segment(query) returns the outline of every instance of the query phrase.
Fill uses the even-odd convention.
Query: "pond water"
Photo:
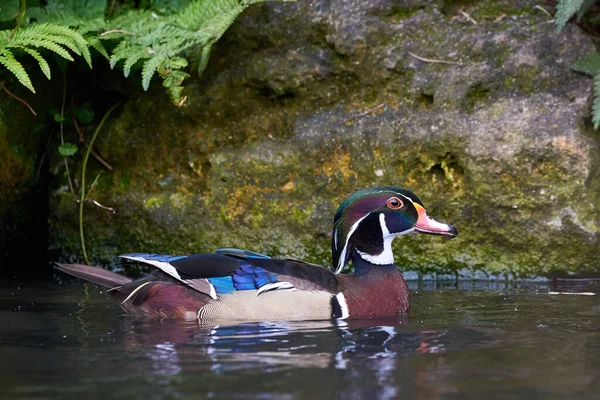
[[[265,323],[248,323],[229,326],[200,326],[190,323],[130,319],[96,286],[75,281],[24,282],[0,280],[0,385],[3,399],[138,399],[200,398],[223,399],[387,399],[407,398],[428,399],[562,398],[597,399],[600,392],[600,296],[549,294],[548,284],[506,285],[502,283],[477,283],[413,285],[412,310],[409,317],[334,323],[329,321]]]

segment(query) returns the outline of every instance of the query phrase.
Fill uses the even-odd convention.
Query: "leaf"
[[[149,54],[146,50],[142,50],[135,53],[131,54],[127,57],[123,66],[124,74],[125,77],[128,77],[130,73],[132,67],[139,61],[143,59],[149,58]]]
[[[560,0],[556,7],[555,22],[556,23],[558,32],[560,32],[571,17],[583,6],[584,0]]]
[[[20,0],[0,0],[0,22],[5,22],[13,20],[19,15],[20,11]]]
[[[597,129],[600,124],[600,74],[595,76],[594,81],[594,98],[592,108],[592,120],[594,125],[594,129]]]
[[[51,73],[49,65],[47,61],[43,58],[39,52],[33,49],[29,48],[23,48],[24,51],[28,53],[37,60],[40,67],[42,71],[47,78],[47,79],[51,79]]]
[[[94,38],[88,40],[89,45],[97,51],[108,60],[110,59],[110,56],[109,56],[107,51],[101,41],[96,38]]]
[[[56,107],[52,107],[48,109],[48,115],[52,116],[54,118],[55,113],[60,115],[60,110]]]
[[[13,54],[9,50],[5,49],[0,54],[0,64],[4,65],[9,71],[13,73],[19,82],[26,87],[35,94],[35,91],[33,87],[30,79],[27,73],[21,64],[15,59]]]
[[[55,122],[64,122],[65,120],[65,118],[61,116],[60,111],[59,113],[58,111],[53,114],[53,118]]]
[[[174,57],[169,60],[169,67],[173,69],[178,69],[186,67],[188,64],[187,60],[181,57]]]
[[[51,41],[39,41],[37,45],[37,47],[42,47],[52,51],[68,61],[74,61],[74,60],[70,54],[64,48],[57,44]]]
[[[35,1],[27,9],[27,18],[24,25],[14,32],[9,29],[0,30],[0,63],[16,76],[20,83],[34,91],[27,72],[15,58],[12,49],[17,48],[27,53],[36,60],[44,75],[50,79],[51,73],[47,59],[40,48],[45,49],[59,56],[59,68],[66,69],[65,60],[74,61],[73,53],[82,58],[91,67],[91,47],[109,60],[112,69],[123,60],[120,66],[127,77],[135,66],[142,65],[142,87],[147,90],[154,75],[158,72],[163,79],[163,84],[177,103],[181,94],[183,80],[190,76],[184,71],[188,66],[188,55],[192,54],[193,67],[201,74],[206,67],[212,47],[241,13],[250,5],[272,0],[148,0],[136,1],[126,0],[118,2],[119,6],[112,10],[112,3],[105,0],[47,0]],[[19,14],[19,5],[26,2],[17,0],[0,0],[0,19],[14,20]],[[567,19],[583,4],[587,5],[593,0],[562,0],[558,6],[558,14]],[[94,116],[76,116],[81,122]],[[106,49],[102,42],[109,41]]]
[[[90,103],[84,103],[75,109],[73,112],[74,115],[80,123],[84,124],[88,124],[92,122],[94,118],[94,112]]]
[[[201,48],[197,70],[198,76],[202,75],[207,65],[209,57],[211,52],[212,47],[211,45],[207,45]]]
[[[147,91],[149,87],[150,81],[152,77],[158,68],[160,64],[164,61],[164,57],[153,57],[144,63],[142,71],[142,85],[144,90]]]
[[[600,74],[600,52],[596,52],[587,55],[581,59],[570,67],[575,70],[589,75],[596,76]]]
[[[67,157],[72,156],[76,153],[78,149],[76,145],[68,142],[61,145],[58,147],[59,153],[63,156]]]
[[[577,19],[580,20],[583,16],[596,1],[597,0],[584,0],[584,1],[580,8],[577,12]]]

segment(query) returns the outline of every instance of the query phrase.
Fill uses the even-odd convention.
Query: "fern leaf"
[[[67,35],[63,35],[60,31],[52,28],[56,27],[46,25],[50,29],[44,29],[44,38],[53,42],[60,45],[64,46],[78,55],[82,55],[80,48],[78,44],[74,39]],[[84,42],[87,50],[87,44],[83,38],[82,39]],[[60,27],[72,32],[68,28]]]
[[[79,34],[71,29],[66,27],[47,23],[42,23],[29,26],[25,28],[17,30],[11,38],[6,40],[6,47],[20,47],[25,48],[38,47],[42,47],[52,51],[58,54],[69,61],[73,61],[72,57],[65,48],[72,50],[75,53],[84,57],[89,64],[92,60],[84,38]]]
[[[114,49],[110,58],[110,68],[113,69],[120,60],[126,58],[128,53],[129,53],[128,49],[128,45],[127,41],[121,41]]]
[[[181,94],[183,90],[183,86],[178,86],[173,85],[169,86],[165,86],[168,90],[172,100],[176,104],[181,102]]]
[[[581,59],[570,67],[575,70],[592,76],[596,76],[600,74],[600,52],[596,52],[587,55]]]
[[[65,59],[70,61],[74,61],[73,57],[62,47],[54,42],[47,40],[41,40],[37,42],[36,43],[35,47],[40,47],[45,48],[54,52],[59,55]]]
[[[131,68],[139,61],[145,58],[149,58],[151,56],[146,50],[142,49],[141,49],[136,52],[128,55],[123,66],[124,76],[127,77],[129,76]]]
[[[248,6],[254,4],[268,2],[296,2],[296,0],[242,0],[240,3],[244,6]]]
[[[218,1],[204,0],[192,1],[179,13],[173,17],[173,22],[188,29],[197,29],[205,22],[219,15],[227,12],[236,7],[245,8],[245,6],[240,6],[237,0],[222,0]]]
[[[582,6],[585,0],[560,0],[556,7],[555,22],[556,23],[558,32],[560,32],[568,21]]]
[[[172,101],[177,104],[181,104],[181,94],[183,89],[182,84],[185,79],[190,75],[182,71],[172,70],[165,74],[163,82],[163,87],[167,88],[171,96]]]
[[[144,90],[147,91],[149,87],[150,81],[152,77],[163,61],[167,58],[163,56],[156,56],[151,58],[145,62],[142,71],[142,85]]]
[[[0,55],[0,64],[4,65],[9,71],[13,73],[19,82],[26,87],[35,94],[35,91],[28,75],[21,63],[20,63],[15,59],[13,54],[9,50],[5,49]]]
[[[200,56],[198,60],[198,64],[197,68],[198,76],[202,75],[207,65],[210,54],[212,49],[212,45],[207,45],[203,47],[202,47],[200,51]]]
[[[110,60],[110,57],[106,49],[103,44],[99,39],[94,37],[87,40],[90,47],[94,48],[97,51],[108,60]]]
[[[47,79],[51,79],[51,73],[50,68],[48,63],[41,55],[38,51],[30,48],[23,48],[22,50],[26,52],[31,55],[34,59],[36,59],[42,71],[47,78]]]
[[[592,108],[592,120],[594,125],[594,129],[598,129],[598,126],[600,126],[600,74],[595,76],[594,81],[594,98]]]
[[[88,44],[81,34],[67,27],[51,24],[46,24],[47,33],[48,32],[54,35],[53,37],[56,42],[62,44],[70,49],[77,54],[82,56],[91,69],[91,55],[89,51]]]
[[[577,19],[580,20],[583,16],[596,1],[597,0],[584,0],[584,1],[580,8],[577,12]]]

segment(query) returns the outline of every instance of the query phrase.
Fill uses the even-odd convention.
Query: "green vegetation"
[[[190,76],[186,71],[189,63],[199,75],[205,68],[213,45],[224,33],[240,13],[250,5],[269,0],[111,0],[48,0],[46,5],[26,6],[26,0],[2,0],[0,4],[0,22],[3,27],[13,25],[10,29],[0,30],[0,63],[15,76],[20,83],[35,92],[27,70],[19,60],[26,54],[34,58],[46,77],[51,79],[51,69],[48,62],[48,51],[70,61],[74,61],[72,53],[83,58],[91,68],[92,56],[89,49],[93,48],[110,63],[111,69],[119,64],[127,78],[133,69],[141,67],[142,83],[144,90],[148,89],[152,77],[158,73],[175,104],[182,104],[185,99],[182,95],[183,81]]]
[[[596,52],[588,55],[571,66],[576,70],[594,77],[594,98],[592,110],[592,121],[596,130],[600,124],[600,53]],[[561,0],[556,7],[557,11],[555,17],[555,22],[560,32],[570,18],[577,14],[577,18],[580,20],[597,0]],[[594,21],[597,25],[598,18],[596,17]]]

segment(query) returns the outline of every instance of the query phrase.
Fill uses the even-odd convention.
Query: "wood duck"
[[[452,226],[436,221],[428,214],[419,198],[408,190],[397,187],[375,187],[355,192],[342,202],[334,217],[332,244],[333,271],[317,265],[290,259],[279,259],[246,250],[234,249],[219,249],[214,253],[177,256],[138,253],[120,255],[121,260],[145,264],[158,268],[154,273],[137,280],[100,268],[76,264],[57,264],[57,269],[105,287],[127,313],[137,316],[164,318],[198,319],[202,322],[230,320],[259,321],[289,320],[352,319],[392,316],[406,313],[409,308],[409,292],[403,277],[394,263],[392,241],[399,236],[411,233],[420,233],[455,237],[458,231]],[[354,266],[354,274],[340,274],[351,259]]]

